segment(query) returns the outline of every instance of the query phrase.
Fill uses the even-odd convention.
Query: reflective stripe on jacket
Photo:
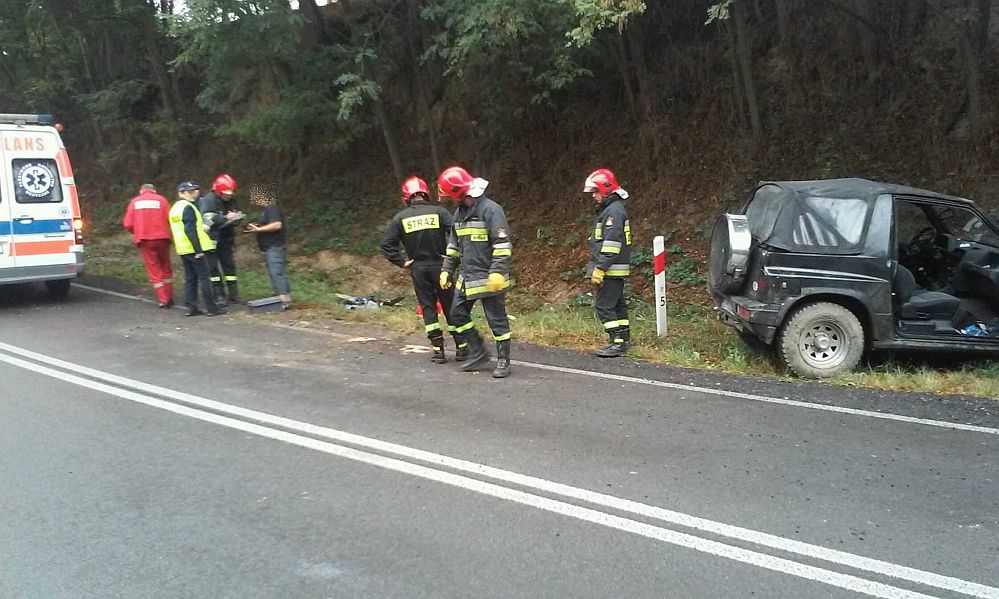
[[[142,241],[164,239],[169,239],[171,235],[168,217],[170,206],[164,197],[151,190],[145,190],[130,201],[123,219],[123,226],[132,234],[134,243]]]
[[[169,211],[170,229],[177,254],[182,256],[196,253],[196,249],[185,228],[184,217],[185,210],[189,208],[193,211],[195,221],[196,233],[201,252],[211,251],[215,249],[215,244],[209,236],[205,229],[201,214],[192,202],[185,200],[177,200]]]
[[[456,287],[468,299],[492,296],[504,293],[508,287],[512,260],[512,246],[510,230],[502,206],[484,196],[480,196],[471,207],[460,206],[455,214],[442,269],[453,274],[457,271]],[[488,278],[491,273],[498,273],[504,276],[504,286],[499,292],[490,292],[486,286]]]
[[[587,269],[588,278],[596,267],[605,271],[607,277],[616,278],[624,278],[630,274],[630,263],[632,238],[630,224],[623,199],[615,193],[607,197],[601,204],[594,228],[589,238],[589,246],[591,261]]]
[[[214,240],[230,240],[234,238],[235,230],[233,223],[226,218],[225,213],[239,211],[235,199],[227,200],[211,191],[198,198],[197,207],[203,220],[209,224],[208,236]]]

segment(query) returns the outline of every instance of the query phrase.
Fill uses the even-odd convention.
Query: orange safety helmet
[[[428,184],[421,178],[413,176],[403,182],[401,186],[402,194],[402,200],[403,204],[408,206],[410,201],[413,196],[419,193],[423,193],[429,201],[430,196]]]
[[[455,201],[460,201],[464,196],[468,194],[475,179],[467,170],[459,166],[453,166],[444,170],[440,175],[438,179],[438,190],[439,196],[446,196]]]
[[[223,173],[223,174],[218,175],[214,181],[212,187],[213,191],[217,194],[229,193],[234,194],[237,189],[237,183],[235,179],[228,174]]]
[[[601,200],[620,188],[614,174],[611,170],[604,168],[599,168],[591,173],[585,181],[583,191],[586,193],[597,193]]]

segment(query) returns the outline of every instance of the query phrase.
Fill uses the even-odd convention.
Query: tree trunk
[[[861,41],[861,49],[864,62],[868,72],[868,81],[872,82],[878,80],[880,71],[878,43],[878,37],[871,27],[875,21],[876,17],[871,0],[856,0],[856,13],[861,19],[859,26]]]
[[[987,40],[990,3],[986,0],[968,0],[969,19],[965,20],[961,38],[968,104],[967,116],[971,137],[977,141],[981,140],[982,132],[982,111],[981,56]]]
[[[775,0],[776,9],[778,18],[778,28],[781,40],[781,44],[784,49],[789,49],[793,46],[790,22],[789,5],[790,0]]]
[[[988,17],[985,21],[985,41],[986,45],[995,45],[996,39],[999,38],[999,19],[996,18],[999,16],[999,0],[990,0],[986,3],[989,11]]]
[[[329,42],[324,22],[318,7],[315,3],[315,0],[299,0],[299,9],[304,20],[308,25],[307,29],[308,41],[314,44],[318,44],[327,45]]]
[[[420,62],[424,51],[424,41],[421,33],[422,29],[422,23],[419,12],[419,0],[407,0],[407,9],[406,37],[412,76],[411,83],[417,95],[417,106],[422,115],[427,131],[431,162],[435,173],[441,172],[443,168],[437,134],[437,127],[432,108],[431,94],[429,89],[427,67]]]
[[[638,95],[639,106],[643,119],[649,120],[653,109],[653,105],[647,67],[644,57],[644,47],[641,28],[637,22],[632,22],[626,31],[631,55],[631,63],[633,67]]]
[[[383,134],[395,178],[401,182],[405,175],[400,146],[394,129],[385,107],[383,97],[372,97],[373,106],[375,115]],[[356,42],[358,38],[355,21],[354,7],[350,0],[339,0],[339,4],[343,7],[345,20],[351,42]],[[362,75],[378,83],[377,74]],[[362,63],[362,70],[366,67]]]
[[[178,108],[172,96],[172,84],[169,76],[161,60],[155,39],[151,39],[146,41],[149,47],[147,54],[147,58],[154,76],[160,95],[166,117],[170,120],[176,120],[179,114]]]
[[[758,141],[762,136],[762,126],[760,110],[757,95],[755,81],[752,69],[752,52],[749,37],[744,4],[744,0],[736,0],[735,5],[734,16],[735,22],[738,60],[745,93],[746,102],[754,140]]]
[[[748,121],[745,109],[745,104],[738,60],[737,45],[734,26],[729,22],[724,22],[723,27],[728,38],[728,52],[733,80],[733,98],[736,109],[739,127],[744,128],[748,125]]]
[[[635,121],[639,121],[639,112],[634,92],[632,86],[631,79],[627,62],[627,55],[621,34],[615,36],[615,43],[612,47],[612,52],[618,69],[630,114]]]
[[[428,139],[431,155],[431,160],[435,173],[440,173],[443,169],[437,133],[437,129],[435,120],[429,98],[429,92],[426,87],[426,80],[420,75],[417,83],[418,89],[419,101],[426,123],[428,134]]]
[[[922,31],[922,27],[925,22],[925,15],[927,8],[925,0],[911,0],[902,4],[903,13],[902,16],[902,31],[905,38],[911,40]]]
[[[402,181],[405,175],[404,169],[401,158],[401,154],[397,138],[381,99],[377,98],[373,100],[376,117],[381,127],[390,159],[392,164],[393,172],[397,181]]]

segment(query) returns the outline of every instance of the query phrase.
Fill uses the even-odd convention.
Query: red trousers
[[[159,239],[155,240],[145,240],[137,243],[149,278],[160,304],[165,304],[173,299],[172,273],[170,248],[171,244],[170,239]]]

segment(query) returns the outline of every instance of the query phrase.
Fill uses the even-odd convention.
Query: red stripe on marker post
[[[665,271],[665,254],[664,250],[654,255],[654,263],[653,261],[655,275],[663,274]]]
[[[662,236],[656,236],[653,241],[654,269],[654,277],[657,335],[661,337],[666,336],[668,331],[667,320],[667,300],[666,295],[667,285],[665,273],[665,238]]]

